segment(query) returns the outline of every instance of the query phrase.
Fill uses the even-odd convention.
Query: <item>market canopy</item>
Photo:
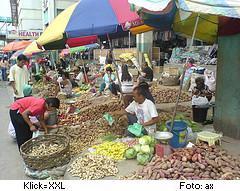
[[[3,46],[2,51],[6,52],[17,51],[23,49],[24,49],[30,44],[31,44],[32,41],[28,41],[22,40],[24,41],[15,41],[8,43],[4,48]]]
[[[217,15],[235,18],[240,18],[240,1],[238,0],[193,0],[178,0],[179,5],[180,9],[193,12],[205,14]]]
[[[218,15],[235,18],[240,18],[240,1],[236,0],[175,0],[178,4],[178,7],[182,10],[199,13],[206,14]],[[145,10],[154,12],[156,13],[165,9],[169,4],[169,3],[174,1],[174,0],[128,0],[129,3],[136,7],[141,8]]]
[[[48,26],[41,36],[37,39],[37,43],[47,49],[62,47],[66,44],[66,39],[76,38],[81,37],[86,37],[100,35],[109,34],[123,31],[127,30],[133,26],[136,26],[142,24],[140,17],[136,13],[131,11],[127,0],[82,0],[66,9],[56,17],[52,23]]]
[[[90,44],[85,46],[74,47],[74,48],[63,49],[60,54],[62,56],[78,52],[84,51],[95,48],[99,47],[99,44],[95,43],[94,44]]]
[[[131,33],[133,34],[137,34],[146,32],[151,31],[155,29],[154,27],[151,27],[147,25],[140,25],[142,26],[138,26],[130,29]]]
[[[205,0],[200,0],[196,1],[192,0],[180,0],[176,1],[170,0],[129,0],[129,2],[135,10],[139,12],[144,21],[144,23],[148,25],[156,28],[160,30],[166,30],[166,26],[162,24],[167,19],[171,20],[172,16],[172,22],[170,22],[171,28],[176,32],[178,32],[187,36],[191,36],[197,19],[198,17],[198,23],[195,38],[208,42],[212,43],[216,41],[218,34],[218,30],[219,20],[223,19],[218,16],[225,16],[237,18],[240,18],[240,2],[233,1]],[[175,12],[175,14],[170,14],[173,9],[173,5],[179,8]]]
[[[23,54],[27,55],[31,55],[37,53],[43,52],[44,50],[39,48],[36,42],[37,41],[33,41],[30,45],[27,46],[23,52]]]
[[[18,56],[22,54],[23,54],[24,50],[23,48],[23,50],[19,50],[14,53],[10,58],[10,60],[13,60],[17,59]]]

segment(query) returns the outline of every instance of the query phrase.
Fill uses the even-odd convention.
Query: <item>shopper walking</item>
[[[22,54],[17,57],[17,64],[13,65],[10,69],[9,80],[14,91],[14,100],[16,100],[24,97],[23,92],[24,85],[28,84],[28,83],[30,79],[30,75],[26,65],[28,62],[28,58],[24,55]]]

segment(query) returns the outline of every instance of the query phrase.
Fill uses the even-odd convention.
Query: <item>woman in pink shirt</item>
[[[32,132],[36,130],[35,126],[30,122],[29,116],[34,116],[39,118],[40,125],[45,129],[45,133],[47,133],[47,128],[44,122],[44,112],[47,111],[52,111],[59,108],[60,104],[60,103],[59,99],[55,98],[49,98],[45,99],[43,98],[27,97],[16,101],[11,105],[10,110],[10,117],[15,130],[16,134],[17,143],[20,150],[20,146],[27,141],[32,138]]]

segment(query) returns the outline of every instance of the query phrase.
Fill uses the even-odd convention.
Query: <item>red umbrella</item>
[[[74,47],[86,45],[96,43],[97,41],[97,36],[87,36],[83,37],[71,38],[67,39],[66,44],[70,47]]]
[[[26,41],[22,40],[24,41],[15,41],[8,43],[4,48],[3,46],[2,51],[7,52],[15,51],[19,50],[24,49],[30,44],[31,44],[32,41]]]

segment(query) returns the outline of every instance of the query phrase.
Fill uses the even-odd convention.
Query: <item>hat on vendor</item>
[[[23,93],[25,98],[26,97],[31,96],[32,92],[32,86],[27,84],[25,84],[23,88]]]

